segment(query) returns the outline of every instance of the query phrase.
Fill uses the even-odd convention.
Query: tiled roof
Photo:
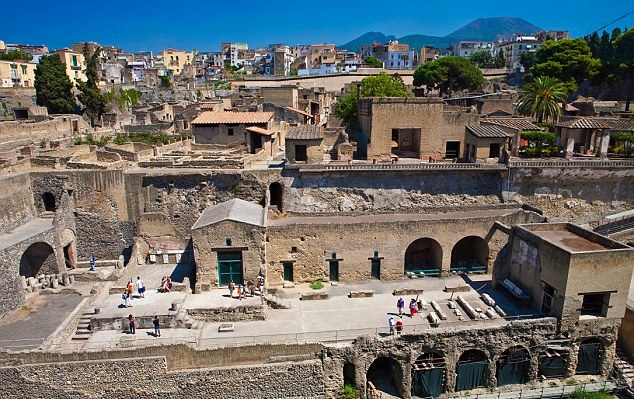
[[[247,131],[259,134],[264,135],[270,136],[274,134],[274,132],[269,130],[257,127],[247,127],[246,129]]]
[[[190,123],[195,124],[259,124],[268,123],[273,118],[274,112],[218,112],[208,111],[200,114],[195,120]]]
[[[192,230],[215,224],[222,221],[228,220],[258,226],[265,226],[265,221],[264,208],[256,204],[239,199],[231,199],[231,200],[206,208],[193,226]]]
[[[466,126],[466,129],[476,137],[485,138],[506,138],[509,136],[502,130],[496,126]]]
[[[630,132],[634,131],[634,120],[627,118],[611,118],[605,120],[610,125],[610,129],[614,131],[630,131]]]
[[[481,119],[480,123],[492,124],[519,130],[540,130],[540,128],[531,122],[533,121],[529,118],[507,118],[501,117],[499,118],[485,118]]]
[[[292,111],[309,117],[313,117],[314,116],[309,113],[300,109],[292,107],[284,107],[287,109]]]
[[[302,140],[315,140],[324,138],[324,134],[322,130],[319,126],[307,125],[299,125],[301,126],[294,127],[289,130],[286,136],[287,140],[291,139]]]
[[[568,128],[573,129],[606,129],[610,128],[610,126],[605,119],[591,118],[576,118],[578,119],[573,119],[559,123],[555,126]]]

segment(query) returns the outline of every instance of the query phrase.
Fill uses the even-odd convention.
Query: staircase
[[[614,366],[618,373],[622,378],[623,382],[628,386],[624,391],[629,397],[634,398],[634,368],[629,362],[627,357],[620,348],[617,348]]]
[[[76,330],[74,334],[71,338],[71,340],[76,341],[84,341],[89,339],[92,332],[90,327],[91,317],[96,314],[94,310],[90,310],[83,313],[80,318]]]

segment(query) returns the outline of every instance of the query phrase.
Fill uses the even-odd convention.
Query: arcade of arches
[[[467,236],[458,241],[453,247],[451,253],[451,259],[449,272],[486,272],[488,268],[489,256],[489,247],[487,243],[483,238],[476,236]],[[438,274],[442,271],[443,257],[443,249],[440,243],[432,238],[426,237],[417,239],[410,244],[405,252],[404,267],[405,273],[410,272],[423,272],[427,275],[432,274]]]
[[[417,398],[436,397],[444,393],[463,391],[496,386],[500,387],[515,384],[523,384],[542,376],[546,378],[559,378],[573,374],[601,374],[603,365],[602,354],[605,348],[598,338],[582,340],[575,358],[576,367],[570,372],[573,360],[567,352],[553,353],[550,349],[541,351],[537,357],[526,347],[519,345],[509,347],[497,354],[488,355],[483,349],[468,349],[460,352],[456,362],[451,365],[444,353],[436,350],[425,350],[409,365],[393,356],[381,356],[374,359],[366,372],[366,398],[387,394],[391,397],[408,397]],[[347,362],[344,368],[344,376],[349,376],[354,367]],[[408,369],[412,379],[405,378]],[[349,378],[345,378],[348,384],[354,382]],[[451,374],[456,378],[448,378]],[[543,359],[555,359],[546,361]]]
[[[42,242],[36,242],[28,247],[21,257],[19,270],[21,276],[27,277],[34,277],[40,273],[47,273],[45,274],[56,273],[59,271],[55,254],[53,249],[49,244]]]

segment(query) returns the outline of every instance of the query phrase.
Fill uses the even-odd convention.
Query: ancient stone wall
[[[36,216],[36,209],[33,203],[33,194],[31,190],[31,182],[28,174],[22,173],[21,174],[1,175],[0,180],[0,211],[0,234],[4,234],[21,225],[27,222]]]

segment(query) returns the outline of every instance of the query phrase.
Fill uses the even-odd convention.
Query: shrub
[[[355,399],[358,397],[357,394],[356,386],[350,384],[346,384],[343,389],[341,394],[338,399]]]
[[[310,283],[310,288],[314,290],[318,290],[323,288],[324,286],[323,282],[319,280],[315,280]]]
[[[605,391],[593,392],[588,392],[581,390],[576,390],[573,394],[568,397],[571,399],[611,399],[615,398],[614,396],[610,394]]]

